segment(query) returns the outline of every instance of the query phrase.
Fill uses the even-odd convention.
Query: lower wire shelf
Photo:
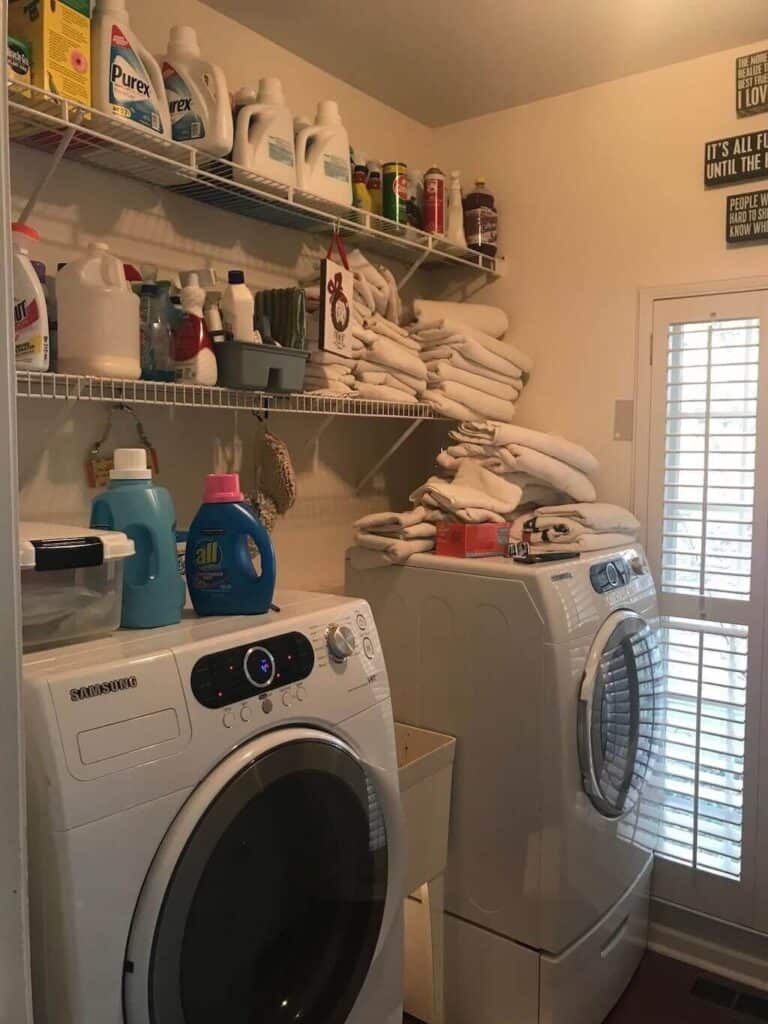
[[[178,383],[129,380],[54,373],[16,371],[16,393],[18,398],[161,405],[177,407],[258,412],[268,411],[337,416],[407,419],[443,419],[426,403],[403,403],[365,399],[345,396],[322,396],[309,392],[287,395]]]

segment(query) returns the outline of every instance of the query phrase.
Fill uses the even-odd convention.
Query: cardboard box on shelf
[[[32,85],[84,105],[91,105],[90,0],[11,0],[8,11],[8,28],[11,35],[30,48]]]

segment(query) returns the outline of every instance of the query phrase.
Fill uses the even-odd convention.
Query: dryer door
[[[385,815],[368,771],[352,749],[337,738],[318,731],[296,728],[272,732],[237,749],[193,792],[169,830],[153,862],[137,906],[126,956],[124,991],[127,1024],[275,1024],[289,1022],[345,1023],[367,976],[379,939],[387,893],[388,859]]]
[[[641,616],[629,611],[619,611],[610,616],[599,630],[587,661],[579,702],[579,749],[584,787],[594,806],[607,818],[618,818],[629,812],[637,802],[651,763],[662,674],[662,659],[656,632]]]

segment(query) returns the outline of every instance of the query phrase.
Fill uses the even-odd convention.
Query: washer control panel
[[[590,577],[593,588],[597,593],[602,594],[621,588],[629,584],[633,574],[629,564],[625,558],[619,557],[610,561],[593,565],[590,570]]]
[[[222,708],[287,685],[299,683],[310,675],[315,665],[315,654],[309,639],[300,632],[292,632],[205,656],[196,663],[191,674],[191,686],[194,697],[205,707],[215,709]]]

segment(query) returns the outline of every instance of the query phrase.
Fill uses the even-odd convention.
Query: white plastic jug
[[[93,62],[92,91],[94,107],[110,115],[121,118],[157,137],[170,139],[172,135],[170,118],[161,69],[156,60],[132,31],[124,0],[97,0],[92,20],[92,58]]]
[[[160,60],[169,108],[173,139],[194,147],[214,157],[224,157],[232,151],[233,129],[229,94],[225,75],[221,68],[202,58],[195,29],[187,26],[175,26],[171,28],[167,52]]]
[[[302,190],[343,205],[352,206],[352,187],[350,165],[350,151],[348,134],[342,123],[337,103],[333,101],[321,101],[318,106],[315,124],[300,130],[296,140],[296,161],[298,185]]]
[[[233,157],[234,163],[250,172],[291,187],[296,184],[296,173],[294,149],[293,117],[285,103],[281,82],[276,78],[264,78],[260,81],[258,102],[244,105],[237,111]],[[236,165],[235,179],[247,183],[247,177],[239,173]]]
[[[125,279],[122,262],[110,253],[107,246],[101,243],[91,243],[87,256],[67,264],[58,274],[56,288],[58,311],[58,372],[137,380],[141,375],[139,299]]]

